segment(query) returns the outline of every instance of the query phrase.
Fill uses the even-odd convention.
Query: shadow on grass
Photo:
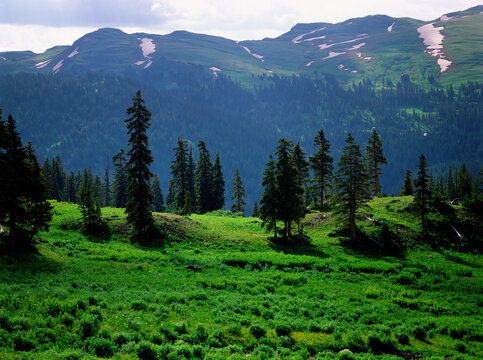
[[[0,256],[0,268],[2,268],[2,273],[8,281],[23,282],[29,278],[35,278],[44,273],[52,274],[56,274],[60,272],[62,268],[62,263],[47,256],[40,254],[9,254]]]
[[[311,240],[306,234],[302,237],[295,235],[290,238],[284,237],[269,237],[269,247],[276,251],[281,252],[286,254],[297,255],[305,255],[319,257],[324,258],[330,257],[326,253],[322,252],[319,248],[312,244],[311,245]]]

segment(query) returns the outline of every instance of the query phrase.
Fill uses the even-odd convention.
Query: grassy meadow
[[[0,258],[0,359],[275,359],[479,359],[483,358],[482,293],[482,258],[478,255],[446,250],[435,252],[422,245],[412,246],[412,250],[396,256],[370,254],[347,249],[333,232],[337,225],[330,213],[310,213],[303,222],[305,232],[313,240],[304,246],[285,245],[272,242],[260,226],[260,219],[230,216],[225,212],[185,217],[169,214],[154,215],[169,238],[151,247],[142,247],[129,243],[123,209],[106,208],[101,210],[111,230],[109,238],[86,237],[78,227],[80,213],[75,205],[55,202],[54,218],[49,232],[40,234],[39,254]],[[371,203],[370,215],[360,219],[360,225],[367,233],[378,227],[377,219],[383,218],[402,240],[414,238],[419,226],[417,220],[405,211],[410,197],[374,199]]]

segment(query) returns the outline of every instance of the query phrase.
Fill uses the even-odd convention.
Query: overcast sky
[[[307,22],[339,22],[349,18],[377,14],[384,14],[396,17],[411,17],[423,20],[432,20],[445,13],[466,9],[480,4],[483,0],[296,0],[0,0],[0,52],[14,50],[31,50],[37,52],[42,52],[55,45],[70,45],[78,38],[86,33],[104,27],[117,27],[128,33],[139,32],[166,34],[176,30],[184,30],[221,36],[235,40],[246,40],[277,36],[287,31],[296,23]]]

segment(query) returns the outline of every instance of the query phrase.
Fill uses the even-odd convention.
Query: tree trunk
[[[356,233],[355,216],[355,209],[351,209],[350,212],[349,224],[350,230],[350,236],[352,241],[354,241],[356,237]]]

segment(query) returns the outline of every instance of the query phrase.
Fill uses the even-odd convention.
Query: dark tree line
[[[13,252],[24,252],[32,251],[34,237],[40,230],[48,230],[48,224],[52,217],[52,207],[47,201],[48,196],[46,182],[31,143],[24,146],[17,130],[14,118],[9,114],[7,121],[2,120],[0,111],[0,224],[5,225],[6,229],[0,226],[0,245],[4,246],[6,251]]]

